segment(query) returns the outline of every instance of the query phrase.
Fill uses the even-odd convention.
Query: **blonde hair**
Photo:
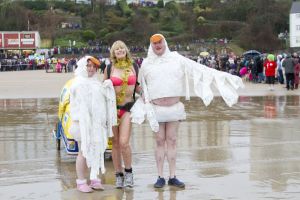
[[[113,65],[114,64],[117,62],[117,59],[115,55],[114,51],[119,48],[124,48],[126,52],[126,60],[131,61],[132,61],[132,58],[128,48],[124,42],[120,40],[118,40],[114,42],[110,50],[110,59]]]

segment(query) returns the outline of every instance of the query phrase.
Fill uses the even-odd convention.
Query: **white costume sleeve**
[[[80,139],[80,130],[79,123],[80,109],[79,104],[80,106],[80,101],[77,95],[77,84],[76,79],[75,79],[73,84],[70,89],[70,115],[72,120],[71,125],[69,128],[69,132],[73,137],[76,140]]]
[[[145,104],[140,96],[136,101],[132,108],[131,108],[130,112],[131,120],[132,123],[142,124],[144,122],[146,113],[145,108]]]
[[[220,94],[229,107],[238,102],[238,96],[237,89],[244,87],[242,80],[237,76],[232,75],[225,72],[218,71],[193,61],[175,52],[170,52],[169,50],[162,56],[155,56],[150,45],[148,53],[148,58],[143,61],[139,76],[139,81],[143,90],[145,101],[139,100],[136,102],[131,111],[132,122],[140,124],[144,121],[146,117],[150,124],[151,129],[155,132],[160,128],[156,118],[153,106],[150,101],[151,99],[167,97],[181,96],[185,95],[188,101],[190,98],[190,80],[193,81],[193,87],[195,94],[201,98],[206,106],[210,104],[214,95],[211,87],[212,85],[219,90]],[[172,81],[175,77],[177,81],[176,84],[171,85],[170,81],[162,87],[160,85],[164,83],[159,82],[163,77],[168,78]],[[171,65],[169,76],[164,76],[164,73],[159,73],[159,69],[163,69],[165,74],[170,69],[165,67]]]
[[[111,80],[108,79],[103,82],[104,90],[105,90],[106,102],[107,118],[107,125],[108,131],[107,129],[108,137],[112,137],[113,136],[112,127],[113,126],[117,125],[117,117],[116,100],[115,93]]]
[[[180,60],[181,64],[185,67],[186,85],[186,97],[189,98],[189,88],[188,80],[190,76],[193,80],[194,90],[195,94],[201,98],[206,106],[209,105],[213,98],[213,92],[210,86],[214,85],[217,88],[227,105],[231,107],[234,104],[238,102],[238,96],[237,89],[242,87],[243,89],[244,85],[241,78],[237,76],[232,75],[226,72],[219,71],[198,63],[185,57],[178,54],[180,56]]]
[[[79,105],[80,102],[77,102],[80,100],[77,98],[76,91],[76,79],[75,79],[73,84],[70,89],[70,114],[73,122],[74,121],[78,121],[79,119],[79,114],[80,110]]]
[[[140,124],[144,122],[146,116],[152,130],[152,131],[157,132],[159,131],[159,125],[157,120],[155,114],[152,104],[150,103],[148,90],[147,87],[144,77],[142,69],[142,67],[139,74],[139,81],[143,90],[144,98],[145,102],[143,101],[141,97],[136,101],[134,105],[131,109],[131,122]]]
[[[77,62],[78,67],[75,72],[76,78],[70,89],[70,113],[73,121],[78,121],[80,133],[81,144],[80,149],[83,155],[86,159],[86,163],[89,168],[91,168],[90,173],[90,179],[96,179],[99,172],[105,173],[104,157],[104,153],[107,146],[107,136],[112,135],[112,125],[116,124],[116,113],[115,94],[111,85],[103,86],[96,76],[88,77],[88,75],[86,67],[89,56],[85,56]]]

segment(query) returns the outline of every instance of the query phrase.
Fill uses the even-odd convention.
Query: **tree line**
[[[126,0],[117,1],[116,5],[107,5],[105,0],[92,0],[91,5],[77,4],[73,1],[65,1],[65,2],[50,0],[20,1],[0,0],[0,30],[5,31],[19,31],[30,30],[39,31],[42,38],[46,38],[52,41],[54,46],[56,39],[62,38],[67,40],[86,41],[95,39],[107,44],[118,39],[126,40],[126,43],[143,45],[148,44],[148,39],[151,34],[158,32],[165,34],[171,42],[186,42],[200,39],[223,38],[234,41],[240,46],[245,49],[255,49],[263,51],[270,51],[282,48],[282,43],[277,36],[280,32],[285,32],[289,26],[289,11],[291,6],[292,0],[225,0],[194,0],[190,3],[180,4],[173,1],[166,3],[161,0],[155,5],[149,5],[127,4]],[[60,23],[73,18],[80,19],[82,25],[80,30],[61,30]]]

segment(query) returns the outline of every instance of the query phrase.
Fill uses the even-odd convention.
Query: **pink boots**
[[[77,186],[77,190],[84,193],[88,193],[93,192],[93,189],[88,186],[86,180],[77,180],[79,179],[76,180]]]
[[[95,190],[104,190],[104,188],[101,183],[101,180],[99,179],[91,180],[90,186],[89,184],[88,186],[86,179],[82,180],[77,179],[76,181],[77,185],[77,190],[84,193],[88,193],[93,192],[93,188]]]
[[[95,190],[104,190],[104,188],[101,183],[101,180],[99,179],[93,179],[95,180],[91,180],[90,187]]]

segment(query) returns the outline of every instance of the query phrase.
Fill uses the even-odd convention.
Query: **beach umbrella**
[[[200,53],[200,57],[201,56],[205,57],[210,55],[209,52],[205,51],[204,51]]]

